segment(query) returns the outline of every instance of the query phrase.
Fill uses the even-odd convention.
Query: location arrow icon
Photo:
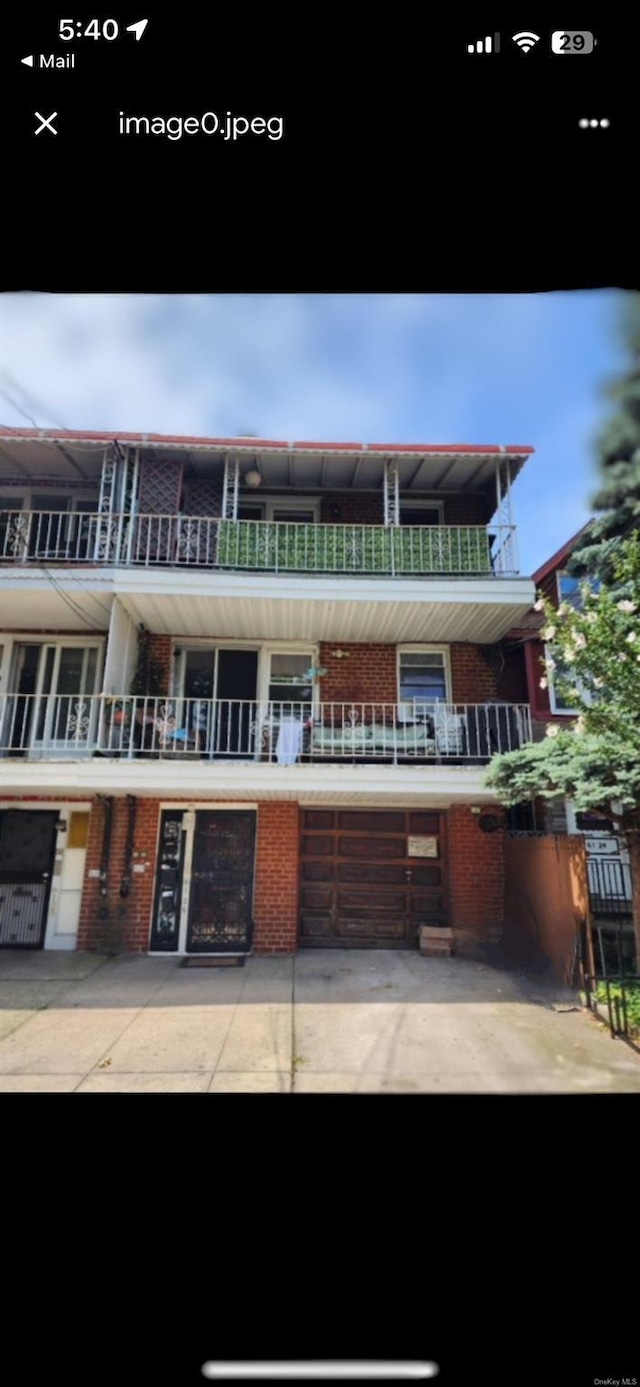
[[[144,19],[128,26],[126,32],[134,32],[136,36],[136,41],[140,41],[143,33],[148,23],[148,19]]]

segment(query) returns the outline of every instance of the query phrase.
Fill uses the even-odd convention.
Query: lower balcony
[[[197,761],[221,764],[237,762],[290,767],[308,765],[438,765],[479,766],[489,762],[494,754],[514,750],[532,737],[528,705],[503,703],[457,704],[418,701],[403,703],[311,703],[69,694],[55,696],[14,694],[0,699],[0,756],[5,760],[52,761],[81,761],[95,757],[123,760]],[[6,776],[0,765],[0,785]]]

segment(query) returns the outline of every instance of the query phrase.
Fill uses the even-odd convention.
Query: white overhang
[[[531,578],[357,578],[147,569],[141,568],[52,570],[0,568],[0,626],[16,629],[107,629],[112,601],[116,595],[131,618],[155,633],[184,637],[254,640],[340,640],[357,642],[448,641],[496,642],[524,617],[536,598]]]
[[[454,804],[496,804],[495,797],[484,785],[487,767],[428,765],[413,767],[366,765],[305,765],[283,766],[255,763],[209,763],[169,760],[124,760],[99,757],[80,761],[0,761],[0,798],[11,794],[74,795],[134,796],[166,799],[209,800],[234,802],[293,801],[302,804],[358,804],[446,808]]]
[[[497,463],[507,465],[512,483],[533,451],[530,446],[489,444],[419,444],[295,441],[237,438],[215,439],[165,436],[124,432],[119,434],[53,430],[13,429],[0,428],[0,482],[65,480],[77,486],[98,486],[105,449],[137,449],[141,457],[182,460],[189,478],[198,479],[222,473],[226,459],[238,459],[241,481],[247,471],[258,469],[265,489],[381,491],[386,464],[391,463],[397,468],[400,488],[405,492],[437,491],[448,492],[484,491],[494,495]]]

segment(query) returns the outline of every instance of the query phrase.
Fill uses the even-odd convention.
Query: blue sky
[[[513,492],[522,572],[532,572],[586,521],[596,476],[594,437],[609,409],[602,387],[625,366],[615,329],[619,292],[597,290],[529,295],[69,296],[7,293],[0,303],[2,424],[25,426],[27,414],[40,426],[229,436],[249,432],[268,437],[379,442],[531,444],[536,450]]]

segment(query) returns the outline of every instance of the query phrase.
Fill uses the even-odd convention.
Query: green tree
[[[618,540],[612,559],[611,583],[597,588],[584,581],[579,606],[562,603],[557,610],[541,596],[535,604],[547,623],[540,633],[547,646],[546,670],[540,675],[543,688],[551,678],[569,706],[576,708],[576,719],[568,730],[550,722],[545,739],[492,759],[486,781],[503,805],[512,805],[534,796],[550,798],[561,795],[570,797],[578,809],[598,809],[618,821],[629,850],[632,876],[636,967],[640,972],[640,531],[635,531],[627,540]]]
[[[601,479],[600,486],[592,501],[593,509],[599,513],[575,546],[569,564],[569,571],[576,576],[596,576],[610,584],[614,571],[614,559],[618,539],[640,526],[640,292],[630,292],[624,296],[621,308],[621,337],[630,358],[629,370],[622,378],[609,385],[606,392],[614,404],[614,409],[598,440]]]

